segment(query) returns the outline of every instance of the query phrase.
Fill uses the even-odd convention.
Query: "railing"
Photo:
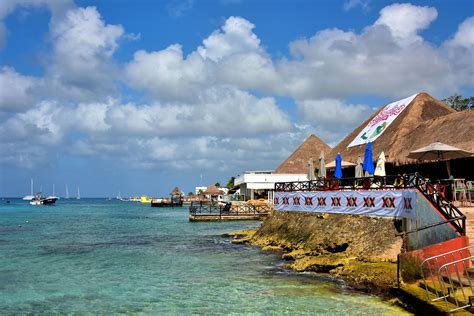
[[[348,178],[335,178],[327,179],[325,178],[308,181],[288,182],[279,182],[275,183],[275,191],[282,191],[286,192],[297,191],[319,191],[342,190],[370,190],[391,189],[412,188],[416,186],[417,174],[406,174],[402,175],[394,175],[381,177],[377,176],[374,176],[359,178],[352,177]]]
[[[285,192],[300,191],[323,191],[346,190],[388,190],[414,188],[418,189],[446,219],[445,223],[450,222],[453,226],[461,235],[465,235],[466,217],[449,201],[444,197],[439,188],[417,173],[385,176],[384,177],[374,176],[359,178],[337,178],[325,179],[325,178],[308,181],[292,182],[283,182],[275,183],[275,191]],[[405,232],[405,234],[414,232],[431,227],[425,227],[409,232]]]
[[[416,187],[431,203],[441,213],[442,213],[446,220],[450,221],[453,226],[461,235],[465,235],[466,220],[466,216],[457,208],[453,205],[451,201],[448,201],[435,185],[430,182],[416,173]]]
[[[435,301],[444,300],[448,307],[448,301],[457,307],[449,311],[452,312],[470,307],[472,307],[469,297],[474,295],[473,287],[468,270],[471,266],[471,262],[474,258],[471,254],[470,250],[474,245],[464,247],[441,254],[427,258],[420,265],[421,274],[428,301]],[[428,278],[432,282],[430,288],[428,285]],[[430,297],[430,292],[435,295],[434,299]],[[463,301],[457,294],[460,292]],[[470,291],[470,295],[466,295],[466,291]],[[459,291],[455,292],[458,287]]]
[[[274,209],[269,205],[255,205],[247,203],[241,203],[234,205],[230,203],[223,204],[213,203],[198,203],[191,203],[189,210],[190,214],[194,216],[205,215],[217,215],[221,216],[230,215],[266,215]]]

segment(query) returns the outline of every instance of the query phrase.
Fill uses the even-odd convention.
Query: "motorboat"
[[[58,198],[54,196],[46,197],[44,197],[41,193],[37,193],[30,202],[31,205],[36,205],[34,206],[41,205],[54,205]]]

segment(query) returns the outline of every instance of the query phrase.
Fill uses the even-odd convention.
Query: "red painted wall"
[[[425,247],[424,248],[404,253],[400,255],[401,266],[403,267],[403,261],[417,259],[420,265],[425,259],[455,250],[469,246],[469,238],[466,236],[461,236],[456,238]],[[446,255],[438,258],[438,260],[430,260],[429,264],[433,273],[437,273],[438,268],[447,263],[471,256],[469,249],[466,249],[461,251]],[[456,264],[457,268],[460,273],[464,273],[464,267],[471,267],[471,260],[466,260],[463,262]],[[450,268],[451,273],[455,271],[455,267],[453,264]],[[428,262],[423,265],[425,271],[427,272]],[[426,277],[429,273],[425,273]]]

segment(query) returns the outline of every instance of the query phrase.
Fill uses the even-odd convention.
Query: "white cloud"
[[[400,4],[399,2],[385,7],[380,12],[380,17],[375,23],[375,25],[385,25],[388,27],[395,38],[403,42],[410,42],[422,39],[418,36],[418,32],[427,28],[438,16],[437,10],[433,7],[421,6],[417,6],[407,3]]]
[[[35,99],[32,91],[37,83],[37,79],[29,76],[24,76],[18,73],[12,68],[4,66],[5,67],[0,68],[0,111],[12,111],[17,112],[33,107]]]
[[[205,59],[209,59],[215,62],[229,56],[241,53],[262,52],[259,39],[252,31],[255,27],[255,25],[243,18],[231,16],[227,19],[221,30],[216,31],[203,41],[203,45],[197,49],[198,53]]]
[[[467,86],[474,86],[474,17],[470,17],[461,23],[457,31],[452,38],[446,41],[443,46],[443,50],[450,62],[451,71],[448,75],[452,76],[457,81]]]
[[[55,25],[50,32],[54,45],[54,58],[49,69],[49,77],[59,85],[64,87],[62,92],[68,94],[72,88],[72,96],[77,97],[83,94],[87,95],[92,93],[96,98],[99,94],[110,93],[114,90],[113,80],[115,72],[111,58],[118,46],[117,42],[124,32],[122,26],[106,25],[101,18],[95,7],[73,9],[67,12],[65,18]]]
[[[161,51],[149,53],[141,50],[135,53],[133,61],[126,66],[125,71],[130,85],[137,88],[146,90],[153,96],[165,99],[192,99],[205,84],[209,84],[207,72],[207,67],[204,63],[204,61],[198,54],[192,54],[185,59],[183,57],[182,49],[180,45],[175,44]]]
[[[449,45],[470,48],[474,47],[474,17],[469,17],[459,25],[459,27],[452,40],[448,41]]]

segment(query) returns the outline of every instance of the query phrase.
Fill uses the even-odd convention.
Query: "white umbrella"
[[[312,158],[308,161],[308,180],[315,180],[315,177],[314,162]]]
[[[374,174],[376,176],[386,176],[385,165],[385,160],[386,162],[385,156],[383,150],[379,156],[376,166]]]
[[[439,161],[442,160],[446,160],[446,165],[448,173],[448,176],[451,176],[450,163],[449,159],[454,159],[470,157],[474,154],[470,152],[456,147],[454,147],[440,142],[436,142],[427,146],[410,152],[407,157],[410,158],[420,160],[435,160]]]
[[[357,165],[356,163],[355,172],[355,176],[356,178],[360,178],[364,177],[363,166],[363,162],[361,157],[359,156],[358,155]]]
[[[324,151],[321,151],[321,153],[319,159],[320,161],[318,173],[318,177],[322,178],[326,178],[326,173],[325,158]]]
[[[421,160],[443,160],[463,158],[469,157],[473,155],[471,152],[455,147],[440,142],[436,142],[427,146],[410,152],[407,157],[409,158]]]

